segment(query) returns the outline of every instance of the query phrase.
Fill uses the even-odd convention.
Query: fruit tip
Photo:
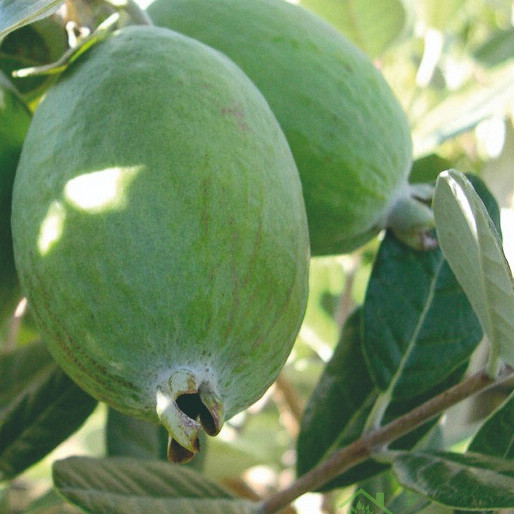
[[[166,385],[158,388],[156,396],[156,411],[161,422],[168,432],[169,436],[168,447],[168,460],[177,463],[189,462],[200,450],[198,434],[202,428],[207,434],[213,436],[218,434],[224,422],[224,411],[221,399],[212,386],[207,380],[203,380],[190,370],[178,370],[173,372]]]

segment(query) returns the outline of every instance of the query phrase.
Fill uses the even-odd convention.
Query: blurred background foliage
[[[499,201],[506,254],[512,264],[514,259],[514,2],[510,0],[295,0],[299,4],[323,17],[368,53],[394,90],[410,119],[414,147],[413,182],[432,182],[440,172],[449,167],[477,174],[483,179]],[[227,423],[220,436],[207,442],[202,466],[205,473],[238,492],[251,497],[262,496],[289,483],[294,478],[295,444],[302,410],[337,342],[341,326],[355,307],[362,303],[373,260],[379,244],[378,238],[351,255],[312,259],[308,310],[296,344],[279,380],[259,402]],[[29,512],[35,513],[74,512],[51,495],[30,504],[50,488],[50,465],[53,460],[72,454],[104,455],[106,448],[104,429],[108,409],[101,405],[82,429],[45,459],[0,491],[0,513]],[[0,69],[8,75],[15,69],[53,62],[65,49],[65,33],[54,17],[20,30],[8,37],[0,48]],[[469,402],[452,410],[433,435],[455,448],[465,447],[478,419],[488,413],[479,413],[480,404]],[[335,507],[352,494],[352,489],[333,492],[328,495],[307,494],[295,503],[299,513],[337,512]],[[41,93],[54,78],[15,79],[16,86],[34,108]],[[369,483],[369,492],[386,491],[392,494],[399,488],[387,477],[378,476]],[[18,332],[18,341],[29,342],[38,336],[28,317]],[[451,512],[429,504],[422,512],[433,514]],[[476,368],[483,359],[483,350],[480,346],[472,362]],[[144,8],[151,1],[140,0]]]

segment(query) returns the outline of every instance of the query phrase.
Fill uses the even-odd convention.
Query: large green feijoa
[[[11,200],[13,184],[18,160],[26,133],[30,122],[31,115],[28,109],[17,92],[4,75],[0,73],[0,327],[14,310],[15,304],[21,299],[21,294],[15,268],[12,245],[12,240],[10,219],[11,215]]]
[[[387,226],[391,226],[403,239],[410,240],[416,247],[425,244],[423,230],[433,219],[430,210],[416,199],[416,193],[408,186],[408,177],[411,166],[411,141],[408,120],[387,82],[368,57],[340,33],[319,18],[300,7],[280,0],[157,0],[148,7],[149,14],[156,24],[176,30],[199,40],[223,52],[239,65],[264,94],[283,129],[291,148],[301,176],[309,225],[312,255],[335,254],[354,250]]]
[[[242,71],[225,56],[193,39],[160,27],[126,27],[90,49],[68,68],[39,105],[25,141],[14,186],[12,223],[16,263],[22,286],[50,350],[65,371],[90,394],[127,414],[165,425],[170,435],[169,457],[177,462],[189,459],[198,451],[198,432],[202,426],[209,435],[216,435],[225,420],[257,400],[272,383],[287,358],[303,318],[307,295],[309,250],[307,224],[299,176],[286,139],[264,98]]]

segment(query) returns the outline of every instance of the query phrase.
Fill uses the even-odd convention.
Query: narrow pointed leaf
[[[361,351],[360,323],[361,310],[357,310],[348,318],[333,356],[327,365],[305,409],[301,424],[301,429],[297,443],[297,474],[302,475],[324,460],[333,452],[346,446],[362,435],[365,424],[379,393],[370,376]],[[464,374],[465,365],[459,368],[442,383],[424,395],[404,401],[393,401],[385,413],[384,421],[388,422],[407,412],[424,401],[458,382]],[[384,471],[388,466],[368,459],[323,486],[324,491],[353,484]],[[410,449],[437,421],[433,420],[393,443],[391,447],[395,449]]]
[[[503,509],[514,508],[514,460],[505,460],[480,454],[472,453],[463,454],[444,452],[439,452],[427,453],[406,453],[396,459],[393,464],[393,469],[402,485],[436,502],[453,508],[478,510],[485,509]]]
[[[36,343],[0,355],[0,481],[12,478],[40,460],[78,429],[96,407],[97,402],[71,381],[57,365],[42,343]]]
[[[440,175],[437,181],[433,205],[438,238],[445,256],[467,295],[490,342],[493,354],[498,354],[509,366],[514,366],[514,287],[511,272],[503,251],[499,236],[482,202],[471,184],[464,175],[454,170],[448,170]]]
[[[0,4],[0,42],[9,33],[23,26],[53,14],[60,6],[64,0],[3,0]]]
[[[112,458],[98,459],[83,457],[73,457],[53,463],[53,483],[60,494],[87,512],[98,514],[125,514],[129,512],[135,514],[151,513],[156,514],[167,514],[171,512],[178,514],[247,514],[255,512],[255,504],[235,498],[218,485],[198,473],[178,465],[157,461],[123,458]]]
[[[363,351],[372,376],[379,389],[388,392],[392,398],[408,398],[422,393],[441,381],[467,360],[482,338],[481,326],[466,295],[440,249],[427,252],[420,252],[407,247],[395,239],[391,234],[387,234],[378,253],[370,279],[363,310]],[[499,210],[496,201],[479,178],[472,178],[499,228]]]
[[[496,410],[487,419],[473,438],[468,448],[468,451],[514,460],[514,393],[511,393],[508,399]]]

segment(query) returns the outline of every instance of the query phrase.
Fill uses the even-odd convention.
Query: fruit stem
[[[431,193],[429,186],[423,185],[408,186],[402,192],[400,196],[396,199],[387,216],[386,226],[392,230],[396,237],[408,245],[418,250],[430,250],[437,247],[437,243],[435,237],[431,236],[430,232],[435,226],[434,218],[432,210],[427,204],[430,199]]]
[[[168,432],[169,436],[168,451],[168,459],[173,462],[189,462],[200,450],[198,432],[203,428],[207,434],[213,436],[218,434],[224,422],[224,411],[221,399],[208,380],[202,380],[196,374],[189,370],[180,369],[173,372],[167,383],[158,387],[156,395],[156,411],[161,422]]]

